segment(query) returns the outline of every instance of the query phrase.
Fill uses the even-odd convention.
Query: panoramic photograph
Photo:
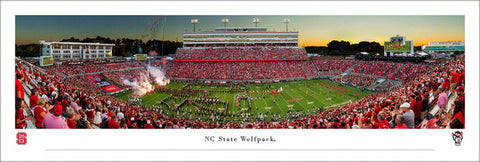
[[[15,20],[15,129],[22,129],[465,129],[465,65],[465,15],[410,15],[402,16],[364,15],[144,15],[140,16],[128,15],[105,16],[101,15],[16,15]]]

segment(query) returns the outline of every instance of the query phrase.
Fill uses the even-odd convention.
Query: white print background
[[[131,1],[109,2],[104,1],[98,2],[66,2],[62,1],[48,2],[2,2],[1,15],[2,21],[1,72],[2,76],[1,129],[1,160],[116,160],[275,160],[289,160],[293,161],[306,160],[446,160],[458,161],[465,160],[477,161],[479,156],[479,113],[478,96],[479,92],[478,49],[479,21],[478,2],[413,2],[409,1],[395,2],[265,2],[196,2],[135,2]],[[455,146],[450,133],[455,130],[67,130],[14,130],[14,74],[15,15],[103,15],[101,14],[114,15],[270,15],[398,15],[465,15],[466,65],[466,92],[467,96],[466,107],[466,128],[461,148]],[[367,152],[363,151],[349,152],[263,152],[256,151],[246,152],[152,152],[148,151],[126,152],[46,152],[45,149],[60,149],[58,148],[135,149],[199,149],[203,148],[258,149],[293,149],[297,148],[308,149],[435,149],[435,152]],[[204,143],[204,135],[227,136],[254,135],[259,136],[275,136],[277,143],[256,144],[232,143],[234,144]],[[19,146],[15,144],[17,132],[27,132],[27,145]],[[422,27],[411,24],[415,28]]]

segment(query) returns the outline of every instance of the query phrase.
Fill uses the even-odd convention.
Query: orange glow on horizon
[[[326,47],[329,42],[334,40],[322,41],[305,41],[299,40],[298,46],[299,45],[300,47],[315,46],[324,46]],[[433,42],[441,42],[456,41],[460,41],[464,42],[466,40],[462,39],[443,40],[439,40],[430,39],[426,40],[422,40],[418,41],[413,40],[414,44],[414,46],[417,46],[428,45],[428,43]],[[351,45],[352,44],[356,44],[362,41],[359,41],[343,40],[343,41],[349,41]],[[375,42],[377,42],[382,46],[384,45],[384,41],[388,41],[388,39],[387,39],[383,41],[376,41],[375,39]],[[342,41],[342,40],[343,39],[337,39],[337,41]],[[407,38],[407,40],[410,40],[408,37]],[[370,42],[372,42],[371,40]]]

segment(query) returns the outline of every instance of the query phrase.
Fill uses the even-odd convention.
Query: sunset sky
[[[255,27],[251,19],[255,17],[260,19],[259,27],[266,27],[270,31],[285,31],[284,18],[290,18],[289,31],[299,31],[299,46],[324,46],[332,40],[345,40],[355,44],[361,41],[376,41],[383,45],[383,41],[387,41],[392,36],[399,35],[406,36],[407,40],[413,40],[415,46],[423,45],[429,42],[442,41],[465,41],[465,17],[461,15],[432,16],[428,15],[424,16],[409,15],[405,16],[334,16],[327,15],[289,16],[274,16],[268,15],[264,16],[250,15],[234,16],[230,15],[222,16],[185,16],[166,16],[165,33],[165,40],[182,41],[182,34],[186,31],[191,32],[193,27],[189,19],[198,19],[196,26],[196,31],[213,31],[213,27],[223,27],[221,19],[226,18],[230,20],[227,27]],[[150,29],[152,16],[37,16],[25,16],[16,16],[16,44],[22,44],[37,43],[41,40],[54,41],[60,41],[61,39],[73,37],[82,39],[86,37],[94,37],[98,36],[114,38],[124,38],[139,39],[142,35],[146,35],[145,40],[150,39]],[[162,19],[156,39],[162,40],[162,26],[164,16],[160,16]]]

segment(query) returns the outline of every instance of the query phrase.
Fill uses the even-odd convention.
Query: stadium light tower
[[[191,19],[191,23],[193,24],[193,32],[195,32],[195,24],[199,23],[198,22],[198,19]]]
[[[286,30],[288,33],[288,25],[290,21],[290,19],[286,18],[285,17],[284,22],[286,25]]]
[[[229,19],[222,19],[223,25],[224,23],[224,28],[226,28],[226,25],[229,21]]]
[[[260,22],[259,18],[253,18],[253,23],[255,24],[255,28],[257,28],[257,24]]]

